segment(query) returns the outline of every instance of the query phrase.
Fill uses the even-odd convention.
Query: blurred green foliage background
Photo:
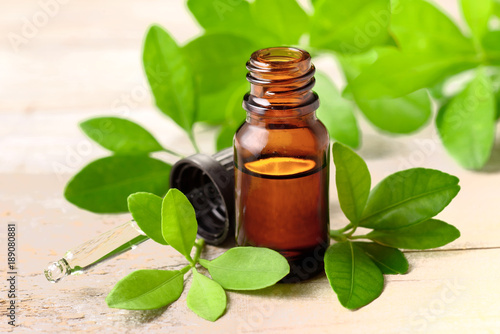
[[[499,116],[500,62],[500,2],[496,0],[459,0],[463,21],[458,24],[432,3],[424,0],[349,0],[311,0],[312,11],[307,11],[294,0],[186,0],[187,8],[205,32],[185,45],[179,45],[166,30],[154,24],[146,34],[143,53],[144,69],[158,109],[181,127],[198,151],[193,128],[194,124],[201,122],[220,127],[217,138],[217,150],[231,146],[234,133],[244,120],[245,113],[241,106],[242,97],[248,90],[245,64],[254,50],[274,46],[295,46],[309,51],[313,57],[323,56],[331,57],[339,64],[347,84],[343,90],[318,68],[315,91],[320,95],[321,105],[318,114],[334,140],[356,149],[362,144],[358,118],[363,116],[377,129],[388,134],[410,134],[433,122],[446,150],[464,168],[477,170],[482,168],[489,159],[495,138],[495,127]],[[133,178],[134,172],[143,173],[140,163],[154,164],[148,154],[163,150],[173,154],[172,149],[162,147],[145,129],[129,121],[113,117],[82,123],[82,128],[89,137],[113,152],[112,156],[91,163],[72,179],[66,189],[66,199],[87,210],[102,212],[126,212],[126,196],[135,191],[151,190],[158,195],[164,195],[169,187],[150,178]],[[104,209],[90,198],[102,198],[101,190],[86,190],[86,196],[79,195],[82,190],[75,188],[75,184],[86,184],[97,178],[111,187],[106,196],[117,197]],[[129,186],[117,185],[111,176],[116,168],[128,168]],[[163,166],[155,163],[157,172],[163,176],[170,172],[170,165],[162,162]],[[457,76],[465,77],[457,87],[448,89]],[[125,155],[134,157],[128,165],[119,157]]]

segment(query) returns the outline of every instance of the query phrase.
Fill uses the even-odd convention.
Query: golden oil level
[[[312,90],[314,83],[314,67],[311,63],[309,54],[303,50],[281,47],[260,50],[254,53],[247,65],[250,72],[247,77],[251,84],[251,92],[245,96],[243,105],[247,112],[247,119],[235,135],[236,236],[237,244],[267,247],[276,250],[286,257],[291,267],[291,273],[282,281],[291,282],[307,279],[323,270],[323,257],[329,241],[328,234],[329,223],[328,200],[329,168],[329,138],[326,129],[316,117],[315,112],[319,104],[318,97]]]

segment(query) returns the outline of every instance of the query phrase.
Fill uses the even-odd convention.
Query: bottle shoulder
[[[244,152],[248,155],[258,156],[261,155],[276,154],[286,156],[311,156],[325,153],[328,149],[329,145],[329,135],[324,125],[318,120],[304,125],[298,126],[290,124],[265,124],[267,126],[257,125],[246,122],[240,127],[236,134],[234,143],[237,151]]]

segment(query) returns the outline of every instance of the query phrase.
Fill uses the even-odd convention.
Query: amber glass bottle
[[[292,272],[283,281],[292,282],[309,278],[322,270],[324,253],[328,245],[329,214],[328,205],[329,163],[329,135],[323,124],[316,118],[315,111],[319,105],[318,96],[313,91],[315,70],[308,52],[296,48],[279,47],[260,50],[253,53],[247,64],[247,79],[251,84],[251,91],[244,96],[243,106],[247,113],[246,121],[236,133],[234,143],[236,215],[236,244],[267,247],[278,251],[288,259]]]

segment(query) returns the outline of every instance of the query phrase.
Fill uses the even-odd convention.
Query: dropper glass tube
[[[67,251],[63,258],[55,262],[50,263],[44,271],[46,279],[52,283],[56,283],[68,275],[81,273],[86,271],[95,265],[103,261],[118,255],[149,239],[133,219],[126,223],[104,233],[99,236],[80,245],[71,250]]]

